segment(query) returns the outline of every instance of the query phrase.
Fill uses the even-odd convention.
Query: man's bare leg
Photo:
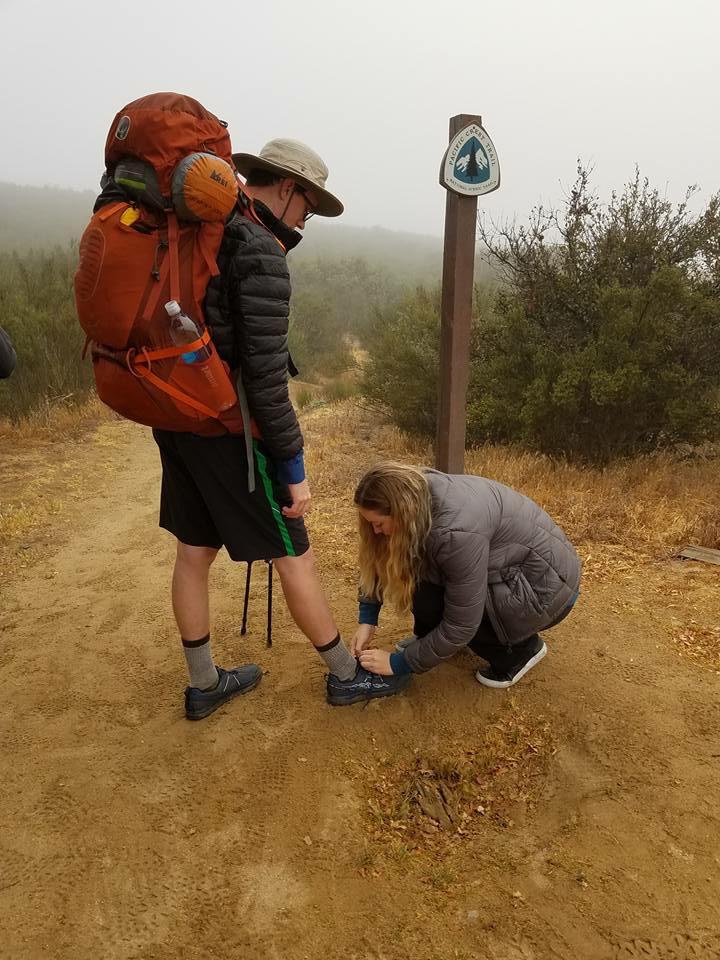
[[[292,557],[288,556],[275,559],[274,565],[278,572],[287,604],[294,621],[315,647],[325,646],[334,639],[338,631],[317,573],[312,548],[309,548],[303,555]]]
[[[180,634],[188,669],[190,686],[202,690],[209,690],[218,683],[218,675],[211,652],[209,610],[209,570],[219,550],[211,548],[188,545],[178,541],[172,584],[172,600],[173,610]]]
[[[292,557],[287,556],[275,559],[274,564],[278,571],[287,604],[294,621],[315,647],[327,664],[331,673],[343,680],[351,679],[355,674],[358,665],[340,638],[339,633],[317,573],[311,547],[303,555]]]
[[[172,588],[173,609],[180,633],[189,675],[189,687],[186,691],[185,709],[188,719],[197,720],[209,715],[223,703],[235,696],[253,689],[262,680],[262,671],[254,663],[226,670],[215,666],[211,651],[209,609],[209,570],[219,550],[212,548],[191,546],[178,541]]]
[[[172,583],[172,601],[174,614],[181,636],[187,640],[195,640],[209,633],[210,628],[209,615],[209,570],[218,553],[218,549],[186,545],[178,540],[175,566]]]

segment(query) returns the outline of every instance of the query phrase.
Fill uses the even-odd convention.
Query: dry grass
[[[720,627],[710,627],[701,625],[691,619],[686,627],[673,635],[672,640],[680,656],[686,657],[694,662],[709,666],[720,673]]]
[[[44,556],[48,543],[56,544],[59,524],[67,500],[81,497],[87,485],[86,466],[78,455],[87,434],[102,424],[110,424],[117,416],[94,397],[80,405],[54,405],[41,409],[17,424],[0,420],[0,460],[3,465],[3,481],[0,499],[0,578],[34,565]],[[102,442],[96,434],[93,443]]]
[[[4,505],[0,511],[0,543],[7,544],[14,540],[21,539],[42,522],[59,513],[61,509],[61,501],[44,499],[41,511],[36,507],[30,507],[23,502]]]
[[[602,575],[606,562],[616,569],[621,557],[630,563],[635,553],[641,557],[667,558],[688,542],[712,548],[720,547],[720,499],[717,495],[718,458],[691,459],[664,453],[638,458],[603,469],[575,465],[508,448],[490,445],[468,451],[465,470],[506,483],[539,502],[582,550],[588,574]],[[309,411],[303,419],[307,443],[309,473],[317,505],[317,534],[324,538],[323,506],[332,507],[333,522],[345,515],[357,480],[374,461],[387,457],[415,463],[432,463],[431,446],[413,440],[381,421],[359,401],[353,400]]]
[[[655,556],[668,556],[688,541],[714,548],[720,545],[720,503],[717,497],[717,459],[693,460],[665,453],[636,458],[602,469],[579,466],[501,447],[488,446],[468,452],[466,470],[496,479],[524,492],[543,506],[576,543],[618,545]]]
[[[4,443],[10,447],[18,447],[25,443],[54,442],[77,438],[103,421],[118,419],[116,415],[93,395],[81,404],[48,404],[39,408],[18,423],[0,419],[0,452]]]
[[[290,394],[294,404],[299,411],[308,411],[315,408],[337,403],[358,396],[360,392],[356,371],[352,369],[338,376],[323,382],[313,383],[299,381],[290,383]]]
[[[513,812],[520,807],[531,810],[540,796],[556,745],[555,735],[548,720],[543,715],[525,713],[514,699],[510,698],[497,721],[489,726],[463,731],[462,737],[443,742],[442,754],[419,753],[403,764],[396,755],[386,757],[376,764],[363,766],[363,775],[366,780],[366,815],[369,838],[388,848],[394,860],[403,852],[435,852],[462,844],[464,840],[488,829],[507,828],[513,825]]]

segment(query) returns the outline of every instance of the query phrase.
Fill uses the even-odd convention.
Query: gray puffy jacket
[[[527,497],[499,483],[471,475],[448,475],[429,469],[427,477],[432,497],[432,525],[426,545],[426,555],[422,579],[444,586],[444,612],[442,622],[428,634],[409,645],[404,654],[413,672],[424,672],[466,647],[476,632],[486,610],[499,640],[512,645],[551,625],[578,593],[582,564],[572,544],[544,510]]]

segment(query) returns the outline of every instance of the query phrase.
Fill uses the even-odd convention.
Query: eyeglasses
[[[311,217],[315,215],[315,210],[313,204],[309,199],[305,188],[299,186],[295,183],[295,192],[299,193],[305,200],[306,210],[305,214],[303,218],[304,222],[307,222]]]

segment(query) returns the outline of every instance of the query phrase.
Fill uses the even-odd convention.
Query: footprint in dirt
[[[720,960],[720,935],[706,934],[695,935],[691,934],[675,934],[660,940],[637,938],[615,944],[612,960]]]

